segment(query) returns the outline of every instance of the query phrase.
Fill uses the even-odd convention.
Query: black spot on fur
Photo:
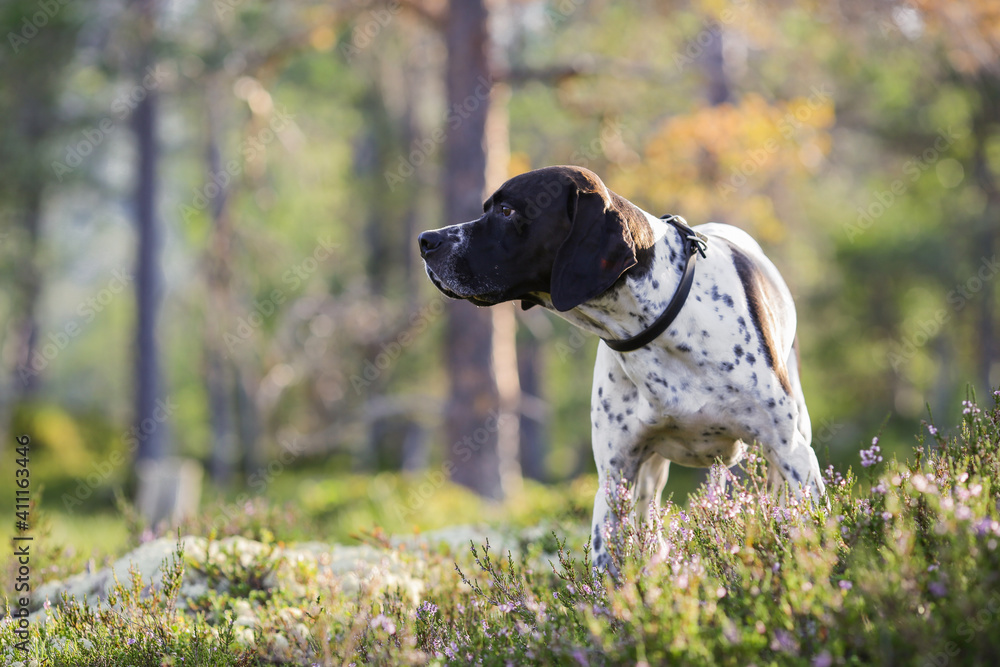
[[[647,379],[657,384],[659,384],[665,387],[669,387],[667,380],[658,374],[652,372],[647,375]]]
[[[722,362],[720,365],[721,370],[728,372],[732,372],[735,367],[733,363],[727,362]]]
[[[690,353],[692,349],[689,345],[683,343],[678,345],[676,349],[680,352],[689,353]]]
[[[741,345],[737,344],[738,345],[735,345],[733,349],[734,353],[738,359],[744,355],[744,351]]]
[[[717,301],[721,300],[727,307],[732,308],[734,307],[734,299],[728,294],[718,292],[718,286],[713,284],[711,295],[713,301]]]

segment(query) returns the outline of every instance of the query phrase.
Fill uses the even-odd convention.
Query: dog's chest
[[[772,420],[769,398],[764,397],[753,369],[729,368],[736,363],[723,355],[705,340],[687,350],[682,336],[680,344],[682,351],[672,348],[648,348],[625,355],[609,356],[607,377],[622,376],[616,387],[619,395],[601,399],[601,408],[608,407],[609,426],[634,430],[630,439],[678,464],[702,467],[710,465],[718,458],[730,466],[742,457],[746,445],[766,432]]]

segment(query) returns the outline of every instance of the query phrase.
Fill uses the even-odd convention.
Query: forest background
[[[114,551],[128,532],[116,489],[151,522],[178,508],[221,516],[260,497],[294,504],[315,516],[328,538],[379,525],[396,532],[474,519],[492,502],[582,477],[593,488],[588,412],[595,342],[547,313],[447,302],[422,274],[415,234],[475,216],[484,196],[511,175],[549,164],[576,164],[597,171],[613,190],[653,213],[734,224],[754,235],[782,270],[797,300],[803,381],[820,461],[844,468],[876,431],[903,457],[927,413],[953,424],[969,384],[982,395],[1000,383],[1000,290],[1000,7],[987,0],[891,2],[504,0],[445,3],[441,0],[304,1],[10,0],[0,7],[0,445],[7,471],[18,435],[32,438],[31,474],[57,538],[79,552]],[[667,490],[682,500],[703,474],[674,466]],[[142,498],[149,480],[170,480],[178,500]]]

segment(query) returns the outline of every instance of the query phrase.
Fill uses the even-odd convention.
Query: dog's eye
[[[508,218],[513,215],[514,211],[510,206],[505,205],[501,205],[500,210],[503,217]]]

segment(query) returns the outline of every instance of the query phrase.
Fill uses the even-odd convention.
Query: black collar
[[[674,215],[666,215],[661,218],[673,225],[681,235],[688,258],[677,290],[665,309],[646,329],[631,337],[621,340],[602,339],[613,351],[624,352],[633,351],[647,345],[664,332],[675,319],[685,302],[693,282],[696,257],[700,254],[704,258],[707,247],[707,238],[691,229],[682,217]]]

